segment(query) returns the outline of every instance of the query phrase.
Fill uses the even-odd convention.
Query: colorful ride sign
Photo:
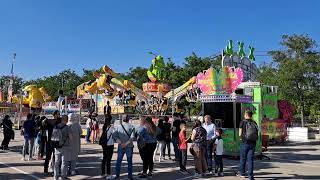
[[[197,76],[196,83],[197,85],[200,89],[203,94],[207,95],[224,94],[228,94],[232,93],[236,90],[238,86],[243,80],[243,70],[240,68],[234,68],[236,69],[226,66],[224,68],[218,69],[210,68],[207,70],[198,74]]]

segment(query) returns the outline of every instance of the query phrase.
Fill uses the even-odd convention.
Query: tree
[[[164,68],[164,75],[166,83],[167,83],[171,86],[176,87],[180,86],[183,83],[182,78],[183,78],[181,73],[182,69],[182,68],[174,63],[170,57]]]
[[[278,73],[277,69],[274,67],[272,63],[264,63],[264,64],[260,66],[257,75],[257,80],[262,83],[268,85],[278,85],[277,79]]]
[[[123,77],[123,78],[132,82],[133,82],[136,87],[141,88],[142,88],[142,84],[149,81],[147,74],[148,69],[143,67],[136,67],[134,68],[130,68],[128,73],[122,74],[119,75]]]
[[[204,71],[202,70],[206,70],[212,66],[213,66],[214,62],[214,60],[213,59],[208,57],[202,58],[198,56],[194,53],[192,53],[192,55],[185,58],[185,61],[184,66],[181,72],[182,77],[181,80],[182,81],[181,84],[182,84],[187,81],[192,77],[197,75],[198,73]]]
[[[304,118],[309,101],[315,98],[315,96],[319,96],[320,78],[320,62],[320,58],[319,53],[315,51],[316,42],[310,38],[306,35],[283,35],[281,44],[284,48],[283,50],[271,51],[269,53],[272,57],[276,65],[277,69],[277,76],[276,80],[279,85],[279,94],[281,98],[289,100],[297,107],[300,113],[301,121],[301,125],[304,126]]]
[[[75,95],[76,87],[82,83],[83,82],[81,77],[75,73],[75,71],[68,69],[61,72],[57,75],[46,77],[40,78],[38,79],[25,82],[25,85],[36,84],[40,89],[40,87],[44,87],[48,92],[48,94],[54,98],[58,98],[58,92],[59,90],[63,90],[65,95],[70,97],[74,97]]]
[[[83,70],[82,81],[85,82],[92,81],[96,79],[93,75],[93,72],[98,71],[93,69],[92,70],[84,69]]]

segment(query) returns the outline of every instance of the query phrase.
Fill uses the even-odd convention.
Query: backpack
[[[254,123],[256,122],[250,121],[246,121],[246,125],[245,129],[246,127],[245,138],[246,140],[252,142],[256,142],[258,138],[258,128],[256,124]]]
[[[64,144],[66,141],[67,140],[63,141],[62,129],[67,126],[65,124],[63,127],[59,128],[56,125],[55,128],[53,130],[51,138],[51,140],[53,148],[61,148]]]

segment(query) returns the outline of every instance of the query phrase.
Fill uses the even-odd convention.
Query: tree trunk
[[[304,103],[303,99],[305,99],[301,96],[303,95],[300,95],[300,111],[301,123],[301,127],[304,127]]]
[[[300,111],[301,123],[301,127],[304,127],[304,119],[303,106],[299,109],[302,109]]]

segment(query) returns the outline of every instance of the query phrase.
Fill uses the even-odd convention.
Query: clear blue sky
[[[29,79],[52,75],[65,69],[70,68],[81,74],[83,68],[89,69],[99,68],[106,63],[117,72],[126,72],[131,67],[139,66],[148,67],[153,57],[146,52],[152,51],[171,58],[177,63],[181,65],[185,57],[194,52],[201,56],[206,56],[215,54],[225,47],[229,39],[244,41],[246,45],[252,44],[259,51],[275,49],[280,47],[279,42],[282,34],[306,33],[319,42],[320,38],[319,17],[320,1],[312,0],[307,1],[289,0],[246,1],[188,0],[90,0],[2,0],[0,4],[0,75],[9,74],[12,52],[17,52],[17,59],[15,65],[15,73],[25,79]],[[257,61],[262,62],[271,58],[263,56],[258,56]],[[258,52],[255,54],[266,54],[263,52]]]

